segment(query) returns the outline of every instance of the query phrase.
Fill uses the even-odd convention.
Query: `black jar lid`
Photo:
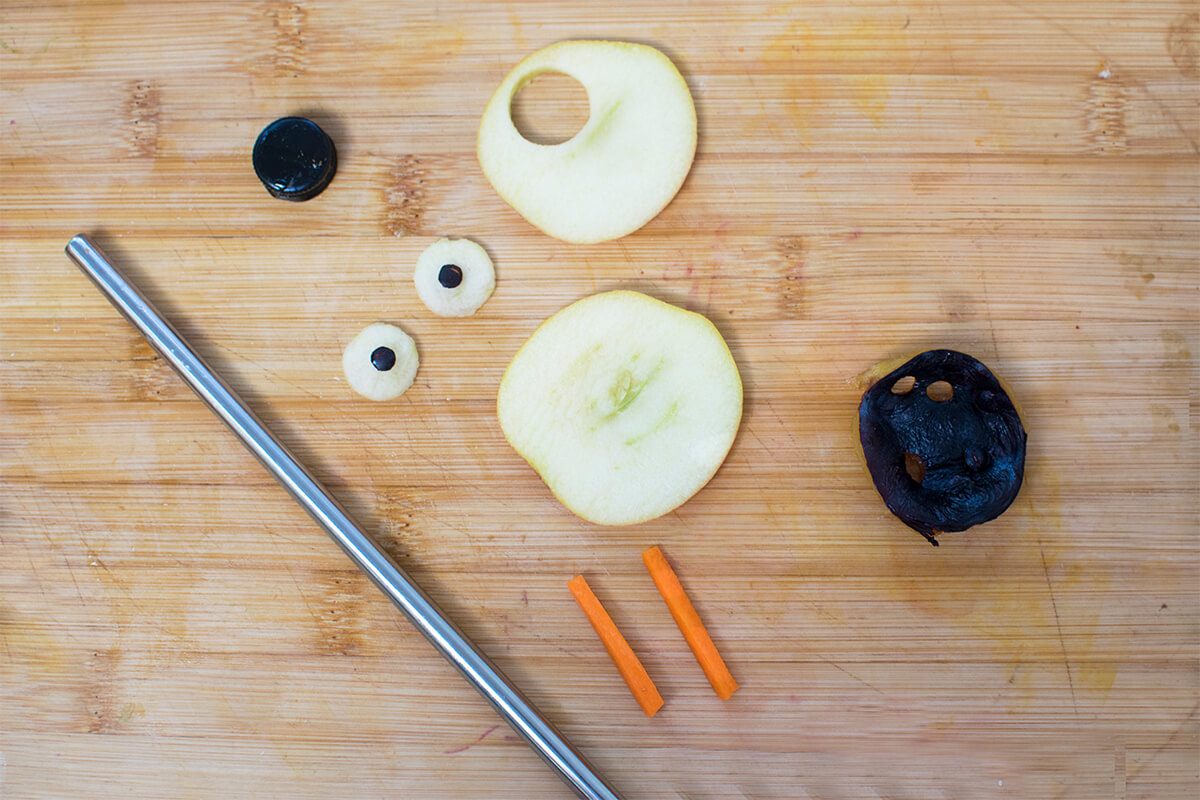
[[[313,198],[326,188],[336,172],[336,150],[330,137],[314,122],[300,117],[286,117],[274,121],[261,132],[253,148],[252,161],[257,176],[272,196],[290,201],[303,201]]]

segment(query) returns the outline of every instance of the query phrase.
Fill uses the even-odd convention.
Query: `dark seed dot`
[[[459,266],[452,264],[446,264],[441,267],[438,276],[438,280],[441,285],[446,288],[454,288],[460,285],[463,279],[463,271]]]
[[[371,363],[378,371],[385,372],[393,368],[396,362],[396,356],[394,352],[390,347],[382,346],[375,349],[371,354]]]

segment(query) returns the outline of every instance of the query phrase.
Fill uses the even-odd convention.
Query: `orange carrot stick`
[[[664,599],[680,630],[717,695],[722,699],[728,699],[739,686],[725,665],[707,631],[660,548],[656,546],[643,553],[643,559],[657,587]]]
[[[639,705],[647,716],[652,716],[663,706],[663,699],[642,665],[582,575],[578,575],[568,583],[569,588],[586,615]]]

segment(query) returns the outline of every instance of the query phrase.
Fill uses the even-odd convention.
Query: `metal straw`
[[[135,287],[131,285],[84,234],[73,237],[66,247],[67,254],[246,446],[451,664],[487,699],[500,714],[580,797],[590,800],[621,800],[617,794],[480,650],[387,555],[353,523],[345,511],[266,429],[233,392],[205,363]]]

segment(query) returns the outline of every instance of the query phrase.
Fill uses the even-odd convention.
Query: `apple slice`
[[[379,322],[369,325],[351,340],[343,354],[343,369],[349,385],[362,396],[375,401],[385,401],[399,396],[411,386],[419,365],[419,359],[415,344],[411,337],[400,328],[386,323]]]
[[[428,309],[438,316],[464,317],[473,315],[491,295],[495,286],[495,273],[493,264],[485,249],[471,240],[442,238],[427,248],[418,258],[414,271],[414,281],[418,295]]]
[[[501,381],[497,406],[500,425],[511,446],[535,469],[559,500],[580,517],[602,525],[627,525],[653,519],[681,505],[709,481],[723,461],[737,433],[742,413],[742,386],[738,370],[724,339],[708,319],[633,291],[611,291],[579,300],[545,321],[517,353]]]
[[[646,45],[606,41],[565,41],[542,49],[522,60],[502,82],[483,113],[477,143],[477,155],[485,175],[504,200],[533,225],[550,235],[571,243],[593,243],[615,239],[637,230],[661,211],[680,189],[694,159],[697,131],[695,108],[687,84],[670,60],[659,51]],[[583,128],[570,140],[556,145],[540,145],[523,138],[511,119],[511,103],[518,91],[539,75],[548,72],[564,73],[580,82],[588,93],[590,116]]]

